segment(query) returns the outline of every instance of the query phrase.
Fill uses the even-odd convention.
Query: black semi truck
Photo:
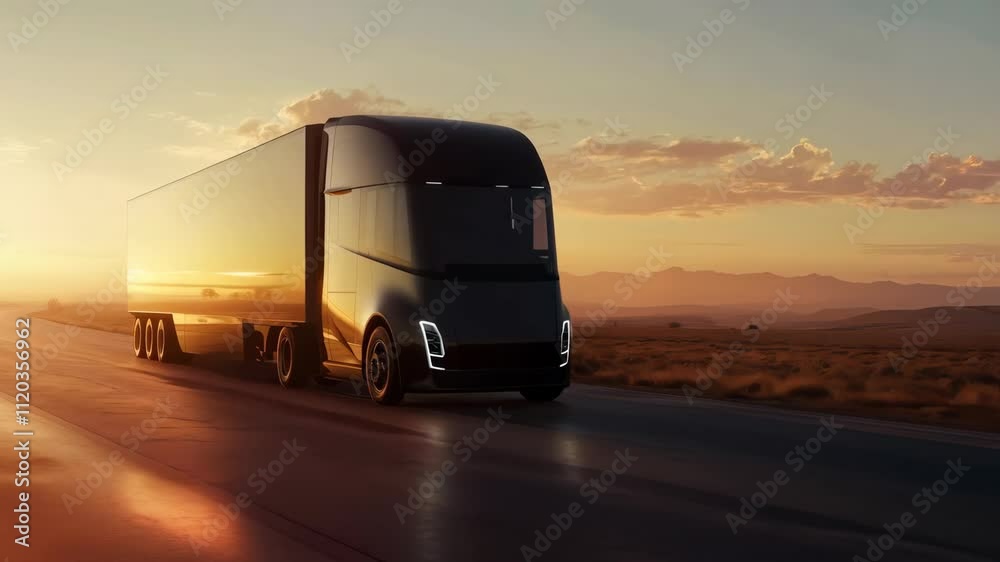
[[[551,187],[535,147],[521,132],[505,127],[459,121],[408,117],[348,116],[301,128],[128,202],[128,304],[134,320],[133,351],[138,358],[169,362],[197,354],[227,354],[249,360],[275,361],[279,383],[288,388],[318,376],[361,379],[376,403],[397,404],[406,392],[519,391],[529,400],[553,401],[569,383],[571,322],[561,297],[555,245]]]

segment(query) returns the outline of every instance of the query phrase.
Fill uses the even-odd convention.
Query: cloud
[[[780,156],[763,150],[759,144],[738,138],[729,140],[685,139],[667,142],[658,137],[627,139],[613,143],[587,137],[567,151],[545,156],[551,178],[570,177],[570,183],[561,195],[565,203],[578,209],[597,213],[647,215],[663,213],[691,216],[722,213],[732,209],[755,205],[793,203],[810,204],[837,202],[922,209],[940,208],[963,202],[978,204],[1000,204],[1000,160],[985,160],[974,155],[964,159],[948,154],[931,154],[925,163],[912,164],[887,176],[881,176],[877,164],[852,161],[838,166],[831,151],[804,139]]]
[[[255,143],[264,142],[284,133],[308,124],[323,123],[330,117],[359,114],[383,114],[406,115],[415,114],[412,108],[401,100],[385,96],[373,89],[355,89],[340,91],[333,89],[322,89],[282,106],[272,119],[249,118],[243,121],[235,130],[236,134],[245,140]]]
[[[199,136],[211,134],[220,134],[224,132],[224,127],[220,125],[215,125],[186,115],[167,111],[169,112],[150,113],[148,116],[154,119],[167,120],[182,124],[187,129]]]
[[[199,160],[208,164],[219,162],[233,156],[234,149],[211,145],[197,145],[193,144],[185,145],[175,145],[171,144],[160,148],[160,152],[187,159]]]

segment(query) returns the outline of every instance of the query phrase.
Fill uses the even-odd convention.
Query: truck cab
[[[569,383],[570,321],[560,293],[550,187],[536,149],[522,133],[505,127],[439,119],[357,116],[330,120],[324,127],[325,139],[323,329],[324,367],[335,376],[360,376],[377,402],[396,402],[407,392],[519,390],[530,399],[551,400]]]

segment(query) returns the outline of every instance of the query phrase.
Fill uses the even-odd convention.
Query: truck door
[[[360,365],[358,357],[351,349],[351,343],[358,339],[354,320],[356,311],[358,256],[351,250],[356,250],[358,242],[359,216],[359,196],[351,192],[328,192],[325,196],[325,274],[324,278],[325,292],[323,318],[323,339],[329,360],[340,364]],[[332,185],[336,127],[326,127],[328,137],[325,186],[328,190]]]

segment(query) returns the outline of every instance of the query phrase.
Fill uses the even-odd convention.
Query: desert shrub
[[[47,306],[47,310],[51,312],[55,312],[57,313],[61,311],[63,307],[62,303],[57,298],[53,298],[48,301]]]
[[[995,407],[1000,405],[1000,388],[994,385],[977,385],[967,385],[957,392],[952,400],[952,404],[966,405],[987,406]]]
[[[681,326],[683,325],[679,322],[678,322],[674,321],[676,322],[671,322],[669,323],[669,327],[675,329],[683,327]]]

